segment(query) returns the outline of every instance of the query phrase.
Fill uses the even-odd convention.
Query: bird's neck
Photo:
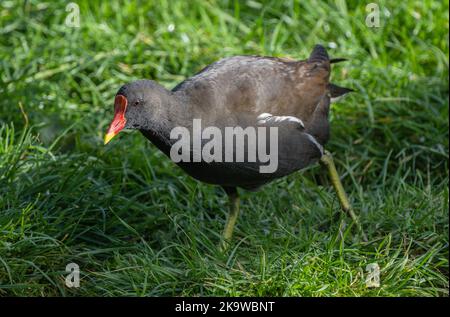
[[[170,150],[170,146],[177,140],[170,140],[170,132],[177,127],[185,127],[189,129],[192,124],[192,106],[188,100],[182,95],[169,92],[164,98],[160,108],[156,114],[149,123],[147,128],[140,129],[141,133],[167,155]]]

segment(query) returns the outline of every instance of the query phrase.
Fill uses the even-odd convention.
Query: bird
[[[348,199],[336,170],[332,155],[324,148],[330,137],[329,111],[331,102],[353,91],[330,82],[331,64],[347,60],[343,58],[331,59],[323,45],[317,44],[306,60],[296,60],[280,57],[245,55],[227,57],[210,64],[194,75],[169,90],[152,80],[142,79],[127,83],[118,90],[114,102],[114,116],[105,136],[104,145],[108,143],[123,129],[137,130],[190,176],[199,181],[222,187],[229,198],[229,210],[220,244],[221,250],[226,250],[230,244],[240,208],[238,188],[254,191],[266,184],[319,162],[326,168],[343,210],[349,214],[359,230],[363,233],[361,225]],[[224,138],[231,133],[231,141]],[[202,138],[206,135],[216,139]],[[266,151],[272,152],[269,158]]]

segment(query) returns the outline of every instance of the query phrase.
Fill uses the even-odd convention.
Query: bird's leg
[[[240,205],[237,189],[233,187],[226,187],[225,190],[228,196],[229,200],[229,212],[223,233],[220,247],[222,251],[226,250],[230,242],[233,233],[234,227],[238,217],[239,213],[239,203]]]
[[[367,238],[363,230],[359,220],[354,211],[349,201],[345,192],[339,176],[336,169],[333,158],[330,152],[326,151],[323,155],[320,160],[321,164],[327,168],[331,182],[335,190],[340,203],[342,209],[349,214],[352,219],[356,225],[364,240],[367,241]]]

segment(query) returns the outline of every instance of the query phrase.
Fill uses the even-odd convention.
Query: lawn
[[[366,5],[359,1],[97,1],[78,0],[81,27],[66,26],[66,1],[3,1],[0,7],[0,296],[449,296],[449,216],[448,212],[449,114],[449,26],[448,1],[379,1],[380,27],[368,27]],[[357,91],[331,107],[332,138],[327,147],[334,155],[341,178],[369,239],[366,243],[358,236],[348,217],[341,215],[337,197],[319,164],[269,184],[257,192],[241,192],[242,209],[231,248],[222,254],[217,248],[226,217],[226,197],[220,188],[197,182],[184,173],[138,133],[123,133],[105,147],[101,141],[113,114],[113,97],[122,84],[140,78],[154,79],[170,89],[220,57],[249,54],[306,58],[316,43],[322,43],[333,57],[345,57],[350,60],[333,66],[332,81]],[[81,273],[80,288],[69,288],[65,285],[66,265],[73,262],[79,265]],[[367,265],[376,262],[380,268],[380,287],[366,287]]]

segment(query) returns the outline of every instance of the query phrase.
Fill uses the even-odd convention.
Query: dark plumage
[[[322,147],[329,139],[329,126],[328,117],[330,98],[351,91],[329,83],[330,63],[327,53],[322,46],[317,46],[307,61],[293,61],[279,58],[252,56],[237,56],[223,59],[206,67],[197,74],[179,84],[171,92],[153,81],[141,80],[127,84],[120,89],[117,94],[125,96],[128,100],[126,128],[138,129],[163,152],[168,156],[174,140],[170,140],[170,130],[178,125],[192,129],[192,119],[202,119],[202,126],[215,126],[222,129],[226,126],[257,127],[258,116],[266,112],[274,116],[290,116],[300,119],[304,125],[294,124],[288,120],[264,124],[268,126],[279,126],[279,144],[278,155],[279,167],[275,173],[266,174],[260,173],[258,169],[259,163],[252,164],[248,162],[177,163],[180,167],[193,177],[204,182],[231,187],[255,188],[269,181],[286,175],[303,168],[319,160],[322,153],[320,148],[312,142],[311,135]]]
[[[329,108],[331,99],[352,91],[330,83],[330,64],[344,59],[330,60],[324,47],[317,45],[308,59],[302,61],[260,56],[238,56],[225,58],[206,67],[195,75],[179,84],[170,91],[151,80],[139,80],[120,87],[116,97],[116,116],[125,128],[137,129],[169,157],[171,147],[176,140],[170,140],[170,132],[177,125],[192,130],[193,119],[202,119],[202,127],[215,126],[223,132],[224,127],[278,127],[278,169],[274,173],[259,173],[260,162],[180,162],[176,163],[191,176],[203,182],[224,186],[228,193],[234,193],[236,187],[254,189],[270,181],[285,176],[318,161],[323,156],[323,147],[329,139]],[[110,127],[108,140],[119,132]],[[123,109],[122,122],[117,109]]]

